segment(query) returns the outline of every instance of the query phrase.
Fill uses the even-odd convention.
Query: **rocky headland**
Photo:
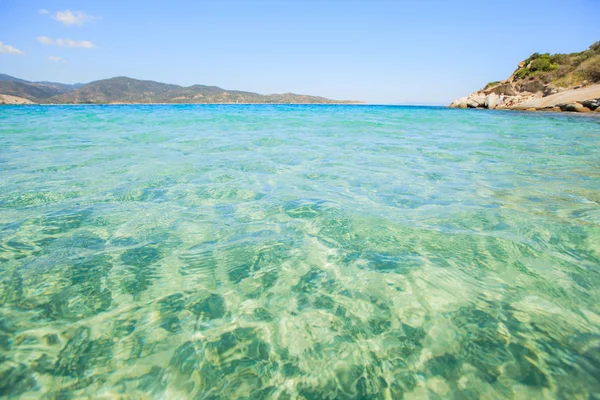
[[[600,112],[600,41],[591,45],[589,49],[579,53],[563,54],[543,54],[535,53],[526,60],[521,62],[511,76],[506,80],[488,83],[486,87],[456,100],[449,105],[453,108],[476,108],[536,111]]]

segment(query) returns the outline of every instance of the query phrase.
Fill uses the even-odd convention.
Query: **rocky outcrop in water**
[[[519,92],[515,95],[508,95],[511,89],[506,91],[492,89],[475,92],[469,95],[454,101],[450,106],[452,108],[474,108],[501,109],[548,111],[587,112],[600,112],[600,84],[577,88],[560,90],[555,93],[547,87],[535,93],[525,91]],[[543,93],[553,93],[546,95]]]

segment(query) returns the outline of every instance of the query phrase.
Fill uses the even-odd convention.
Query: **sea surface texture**
[[[0,396],[11,398],[384,399],[418,398],[439,399],[600,399],[600,118],[418,107],[354,106],[166,106],[110,106],[0,107]]]

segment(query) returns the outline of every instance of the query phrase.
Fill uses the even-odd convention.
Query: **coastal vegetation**
[[[593,44],[585,51],[566,54],[534,53],[529,58],[522,62],[513,74],[517,81],[523,81],[535,79],[547,84],[552,84],[556,86],[565,88],[575,85],[582,84],[587,81],[589,83],[596,83],[600,82],[600,41]],[[487,83],[485,89],[501,84],[501,81]]]
[[[486,85],[484,89],[488,89],[492,87],[494,87],[500,84],[502,82],[500,81],[494,81],[490,82]]]

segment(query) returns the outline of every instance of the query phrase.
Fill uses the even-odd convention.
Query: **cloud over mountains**
[[[5,44],[1,41],[0,42],[0,53],[16,54],[20,55],[24,53],[20,50],[12,46]]]

